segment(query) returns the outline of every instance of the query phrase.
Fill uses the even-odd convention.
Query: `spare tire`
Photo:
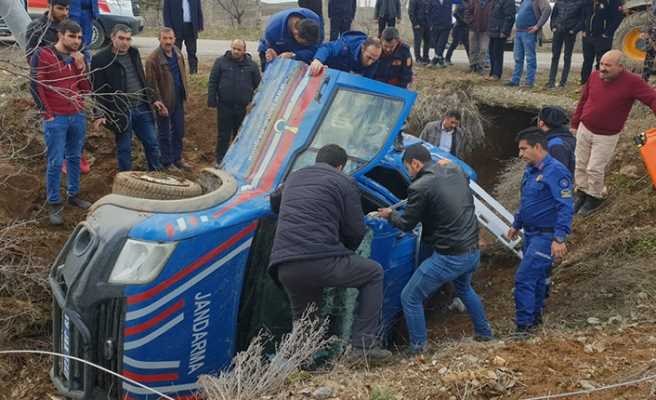
[[[186,179],[173,176],[158,172],[148,172],[130,171],[128,172],[120,172],[115,177],[112,189],[112,193],[133,197],[158,200],[173,200],[189,198],[199,196],[204,192],[198,183]]]
[[[614,35],[613,47],[622,51],[625,55],[625,67],[630,70],[638,72],[642,70],[646,52],[645,52],[647,44],[644,40],[640,38],[640,33],[643,28],[651,23],[651,17],[649,11],[639,11],[625,17]]]

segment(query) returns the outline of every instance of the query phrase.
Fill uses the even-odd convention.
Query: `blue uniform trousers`
[[[520,328],[527,328],[536,325],[541,319],[547,290],[546,281],[549,275],[553,260],[551,256],[552,233],[524,233],[523,257],[515,276],[516,325]]]

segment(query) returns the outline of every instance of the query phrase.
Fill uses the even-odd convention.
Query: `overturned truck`
[[[291,60],[277,60],[268,68],[250,111],[226,156],[221,169],[205,169],[201,175],[202,194],[184,199],[164,200],[114,193],[96,201],[86,220],[78,225],[51,267],[49,282],[54,296],[53,335],[55,351],[84,359],[176,398],[190,398],[197,389],[197,378],[202,374],[215,373],[229,366],[232,358],[263,327],[274,333],[288,329],[291,315],[284,293],[273,283],[266,272],[276,221],[270,210],[268,197],[291,172],[312,163],[319,148],[332,142],[345,148],[349,156],[344,172],[353,176],[361,190],[364,213],[398,203],[405,198],[410,181],[401,161],[403,147],[420,141],[415,137],[400,133],[416,97],[412,92],[361,77],[328,69],[318,76],[309,76],[306,65]],[[404,233],[377,218],[365,217],[370,233],[359,252],[379,262],[385,269],[384,325],[388,331],[401,313],[400,293],[417,264],[421,245],[418,231]],[[73,359],[56,359],[50,374],[61,395],[77,399],[135,399],[158,398],[147,390]],[[512,216],[475,184],[476,173],[462,161],[426,143],[435,159],[447,158],[460,165],[470,177],[479,221],[515,252],[518,244],[502,237]],[[345,336],[349,321],[340,328]]]

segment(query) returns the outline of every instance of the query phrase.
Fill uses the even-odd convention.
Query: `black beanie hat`
[[[538,119],[543,121],[547,125],[551,128],[556,128],[567,125],[570,120],[567,112],[562,108],[558,106],[545,106],[538,112]]]

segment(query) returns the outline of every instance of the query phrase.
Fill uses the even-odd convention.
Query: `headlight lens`
[[[164,243],[150,242],[128,239],[120,253],[111,273],[109,280],[110,283],[132,284],[142,284],[150,282],[158,276],[162,268],[175,248],[177,243]]]

